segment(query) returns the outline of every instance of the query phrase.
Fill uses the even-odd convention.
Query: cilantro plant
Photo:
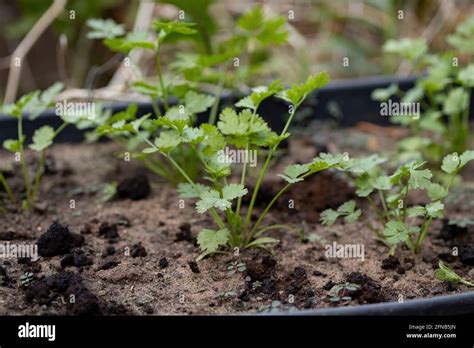
[[[335,169],[345,172],[356,187],[356,193],[359,197],[367,199],[380,225],[379,227],[375,227],[366,220],[368,227],[376,234],[377,238],[390,246],[392,254],[399,243],[405,243],[413,253],[418,253],[434,219],[443,217],[444,210],[443,199],[447,196],[456,175],[468,162],[474,159],[474,151],[467,151],[459,156],[455,153],[445,156],[442,163],[441,170],[452,178],[446,186],[432,181],[433,173],[428,169],[424,168],[425,162],[411,161],[397,168],[392,175],[385,175],[380,165],[386,161],[376,155],[358,159],[351,159],[343,155],[320,154],[320,157],[326,161],[334,164]],[[321,222],[325,225],[333,225],[337,219],[343,217],[345,221],[349,223],[358,219],[361,215],[361,211],[357,209],[354,201],[349,201],[340,206],[337,210],[327,209],[321,213]],[[424,190],[430,202],[424,205],[409,206],[408,197],[413,190]]]
[[[38,153],[39,158],[36,163],[36,168],[34,176],[30,176],[27,166],[25,151],[25,142],[26,138],[23,132],[23,120],[26,114],[30,120],[35,118],[52,104],[54,98],[63,88],[62,84],[57,83],[52,86],[43,92],[37,91],[32,92],[22,97],[15,104],[2,105],[2,112],[17,119],[17,138],[5,140],[2,146],[7,150],[15,154],[15,159],[21,163],[21,173],[23,177],[25,189],[25,196],[20,199],[13,193],[4,175],[0,171],[0,183],[6,193],[11,204],[15,207],[19,207],[21,202],[22,209],[27,210],[31,209],[34,205],[37,199],[40,184],[44,169],[44,165],[46,150],[52,145],[54,140],[64,129],[69,122],[63,121],[62,125],[55,130],[50,126],[44,126],[36,130],[33,135],[32,142],[28,147],[33,151]]]
[[[330,165],[320,162],[303,165],[288,165],[281,176],[287,183],[262,212],[255,223],[251,223],[252,214],[260,187],[280,143],[289,136],[288,130],[298,108],[310,93],[326,84],[330,77],[325,73],[320,73],[308,78],[306,82],[284,90],[280,81],[273,82],[270,86],[255,88],[252,94],[236,103],[240,111],[228,107],[222,111],[217,125],[205,123],[196,128],[189,113],[185,113],[176,118],[174,113],[169,113],[152,120],[149,114],[137,120],[121,122],[119,130],[133,133],[139,136],[151,124],[159,134],[152,139],[142,138],[149,146],[141,151],[146,155],[160,153],[181,175],[186,181],[177,187],[182,198],[197,198],[196,209],[201,215],[209,211],[219,229],[203,229],[198,236],[198,243],[203,253],[199,259],[211,254],[218,253],[227,248],[267,247],[277,242],[275,238],[261,236],[267,231],[282,227],[278,225],[259,228],[264,217],[279,197],[292,185],[303,180],[307,176],[330,167]],[[250,168],[248,163],[243,163],[239,182],[230,182],[232,171],[232,163],[226,156],[226,149],[250,151],[256,151],[267,156],[261,168],[246,212],[242,206],[242,197],[250,192],[246,185]],[[261,116],[257,112],[261,103],[270,96],[276,96],[290,102],[290,114],[283,129],[280,134],[273,132]],[[193,151],[200,162],[206,173],[204,177],[206,184],[194,180],[177,160],[175,156],[184,147]]]
[[[435,270],[434,274],[436,278],[442,281],[445,281],[456,284],[461,283],[468,286],[474,287],[474,282],[469,281],[463,278],[457,274],[446,265],[443,261],[439,261],[439,268]]]
[[[88,35],[91,39],[103,39],[104,44],[113,51],[128,54],[135,48],[151,50],[155,55],[157,81],[146,79],[138,67],[129,62],[141,79],[133,84],[134,90],[150,97],[155,115],[161,117],[161,122],[175,122],[170,127],[182,129],[190,120],[195,121],[195,115],[209,110],[209,123],[214,125],[218,109],[218,105],[221,93],[226,81],[216,81],[215,76],[224,76],[227,81],[230,76],[237,76],[236,71],[246,71],[249,75],[256,72],[242,67],[230,74],[226,74],[219,65],[227,68],[233,58],[240,55],[249,47],[264,47],[271,44],[279,44],[285,42],[287,34],[283,29],[285,22],[281,17],[265,20],[261,7],[256,7],[241,17],[238,22],[241,31],[225,42],[201,53],[186,54],[181,52],[170,66],[174,78],[165,75],[161,63],[161,49],[166,42],[174,42],[179,39],[195,39],[199,31],[195,24],[181,21],[167,22],[155,21],[153,25],[155,33],[137,32],[126,33],[122,26],[110,20],[91,19],[88,23],[92,30]],[[149,152],[141,152],[142,145],[148,143],[156,133],[159,123],[143,122],[141,133],[130,132],[122,127],[126,121],[133,119],[136,107],[132,106],[123,113],[98,119],[95,126],[97,130],[96,134],[109,136],[123,144],[137,159],[142,159],[148,168],[159,175],[176,184],[185,180],[179,171],[163,161],[161,157]],[[174,154],[174,159],[186,172],[188,176],[194,180],[202,173],[201,162],[194,151],[188,147],[180,147]],[[196,92],[201,89],[202,85],[217,85],[213,96]],[[178,99],[178,105],[172,107],[168,104],[170,96]],[[161,100],[165,112],[160,109],[157,100]],[[231,86],[237,85],[234,80]]]
[[[458,26],[455,33],[447,38],[448,43],[453,47],[453,51],[437,54],[429,52],[427,42],[423,39],[412,39],[390,40],[385,43],[384,48],[385,52],[398,56],[410,62],[415,72],[421,75],[414,87],[403,93],[395,84],[383,89],[375,90],[372,97],[380,101],[386,101],[393,96],[399,97],[401,103],[419,103],[421,115],[395,116],[390,117],[391,121],[410,127],[413,135],[400,141],[398,147],[401,161],[427,159],[433,163],[440,163],[444,155],[454,152],[460,153],[469,148],[469,115],[471,90],[474,85],[474,64],[470,63],[464,67],[460,66],[462,57],[468,57],[473,54],[474,28],[474,15]]]

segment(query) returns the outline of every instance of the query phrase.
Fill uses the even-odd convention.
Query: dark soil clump
[[[391,255],[384,259],[382,262],[381,268],[385,270],[394,270],[399,268],[400,267],[400,263],[398,259],[394,256]]]
[[[193,273],[200,273],[200,270],[198,265],[196,261],[189,261],[188,264],[191,269]]]
[[[69,272],[60,272],[50,276],[36,280],[29,286],[25,289],[25,298],[27,302],[32,303],[36,302],[43,305],[49,305],[60,297],[66,304],[66,314],[79,315],[100,315],[104,314],[101,308],[101,304],[98,298],[93,294],[83,285],[81,276],[77,274]]]
[[[132,246],[130,255],[134,258],[139,257],[145,257],[147,256],[147,252],[145,248],[143,247],[141,243],[139,243]]]
[[[375,281],[371,278],[358,272],[352,272],[346,279],[347,282],[359,285],[359,289],[354,293],[353,298],[357,299],[360,304],[367,303],[372,303],[383,302],[387,300],[385,295],[380,284]]]
[[[119,237],[117,225],[115,224],[110,224],[107,222],[103,222],[99,227],[99,235],[107,239],[115,239]]]
[[[47,232],[41,235],[37,242],[39,255],[45,257],[49,257],[66,254],[66,253],[70,252],[73,248],[82,246],[84,242],[84,237],[78,234],[72,233],[69,231],[68,227],[62,226],[61,224],[54,222],[49,228]]]
[[[65,268],[69,266],[80,267],[88,266],[93,264],[93,262],[91,258],[87,257],[83,251],[79,249],[75,249],[72,253],[68,254],[65,255],[61,261],[61,267]]]
[[[147,176],[143,175],[139,175],[135,176],[129,177],[120,182],[117,188],[117,193],[120,198],[127,198],[133,200],[140,200],[148,197],[151,191],[150,183]]]
[[[464,245],[459,248],[459,257],[461,261],[464,265],[473,266],[474,266],[474,245]]]

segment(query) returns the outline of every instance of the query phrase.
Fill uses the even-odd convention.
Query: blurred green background
[[[454,30],[457,23],[474,13],[474,2],[470,0],[320,0],[276,0],[271,1],[233,0],[167,0],[155,2],[153,17],[157,19],[176,20],[181,7],[209,36],[210,41],[230,35],[239,16],[256,4],[263,4],[266,15],[281,15],[288,19],[289,42],[283,46],[272,48],[270,56],[261,73],[269,78],[277,76],[288,82],[302,81],[309,73],[326,69],[334,79],[391,74],[409,74],[410,70],[382,54],[381,48],[386,39],[406,37],[425,37],[434,51],[442,51],[445,47],[445,37]],[[35,44],[29,54],[23,69],[18,96],[34,89],[44,89],[59,80],[65,82],[68,88],[83,88],[86,84],[87,77],[93,67],[102,65],[114,55],[99,42],[85,38],[88,30],[85,23],[90,18],[111,18],[131,30],[136,19],[136,14],[141,0],[69,0],[63,13]],[[9,57],[21,40],[51,4],[52,0],[0,0],[0,96],[4,95],[8,75]],[[92,87],[96,88],[107,85],[116,69],[108,69],[96,78]],[[169,48],[169,65],[180,46]],[[345,67],[342,60],[347,57],[350,65]],[[256,83],[260,77],[256,78],[248,84]],[[402,10],[404,19],[399,19]],[[70,10],[75,14],[72,20]]]

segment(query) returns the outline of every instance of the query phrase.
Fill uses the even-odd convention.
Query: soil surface
[[[388,257],[386,246],[375,241],[373,234],[362,222],[325,227],[318,223],[320,212],[329,207],[335,208],[348,199],[355,198],[352,188],[337,173],[325,172],[298,184],[281,198],[272,212],[267,215],[265,224],[280,223],[306,227],[304,236],[288,231],[271,231],[270,235],[281,240],[273,255],[260,250],[243,251],[238,255],[222,255],[194,262],[199,253],[195,238],[200,229],[215,227],[209,216],[198,214],[189,200],[181,210],[179,198],[174,189],[144,170],[139,162],[126,162],[114,156],[119,148],[110,142],[90,145],[55,145],[49,152],[39,199],[34,211],[27,213],[10,212],[0,216],[0,244],[38,244],[39,259],[0,259],[0,315],[59,314],[80,315],[225,314],[292,310],[372,303],[418,298],[469,291],[469,287],[439,282],[432,274],[441,258],[455,271],[468,279],[474,279],[474,225],[458,228],[440,220],[434,223],[419,255],[413,256],[406,248],[400,247],[395,257]],[[474,190],[472,183],[468,181],[448,198],[446,217],[451,218],[473,218]],[[315,156],[318,149],[311,140],[299,139],[288,144],[289,156],[282,157],[276,168],[280,172],[285,163],[306,161]],[[326,245],[339,244],[356,244],[364,247],[364,259],[326,257]],[[283,183],[272,171],[263,186],[254,218],[258,218],[258,212]],[[119,198],[105,203],[98,203],[98,190],[103,183],[119,181]],[[8,178],[15,191],[22,190],[18,167],[13,165]],[[378,144],[362,131],[354,130],[353,139],[364,139],[370,152]],[[355,148],[344,134],[340,138],[347,142],[334,146],[334,138],[328,144],[342,151]],[[356,288],[343,289],[335,294],[346,300],[334,300],[334,286],[346,283],[357,284]],[[6,168],[12,165],[11,155],[2,151],[0,167]],[[366,215],[372,220],[369,209],[360,202]],[[452,247],[459,247],[460,256],[453,256]]]

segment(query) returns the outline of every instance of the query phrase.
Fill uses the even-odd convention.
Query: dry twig
[[[27,54],[38,39],[51,24],[58,15],[64,10],[67,0],[54,0],[53,4],[48,9],[36,23],[17,47],[11,56],[10,63],[10,67],[4,103],[12,103],[15,101],[18,89],[22,69],[21,67],[21,62]],[[18,60],[20,63],[17,67],[16,63]]]

